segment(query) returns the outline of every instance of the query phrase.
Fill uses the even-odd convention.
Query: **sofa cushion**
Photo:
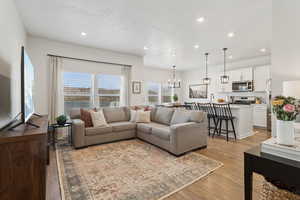
[[[103,112],[107,122],[109,123],[113,122],[128,121],[129,121],[129,118],[126,112],[124,107],[119,107],[121,108],[103,108]]]
[[[157,108],[155,107],[151,109],[150,117],[151,121],[154,121],[155,120],[155,116]]]
[[[151,133],[153,128],[168,128],[169,126],[163,124],[152,122],[150,123],[138,123],[137,126],[137,130],[145,133],[149,133],[149,134]]]
[[[190,111],[190,114],[191,116],[189,121],[192,122],[200,123],[204,121],[203,120],[206,118],[207,113],[202,111]]]
[[[123,121],[125,122],[117,122],[109,123],[109,124],[112,128],[113,131],[116,132],[120,131],[133,130],[136,128],[136,124],[131,122]]]
[[[162,124],[170,125],[170,122],[172,118],[174,111],[172,108],[168,108],[158,107],[155,112],[155,116],[154,121]]]
[[[167,126],[163,127],[152,127],[152,129],[151,133],[157,137],[161,139],[169,141],[170,139],[170,128]]]
[[[73,119],[80,119],[80,108],[72,108],[70,112],[70,118]]]
[[[85,129],[85,134],[86,136],[101,135],[105,134],[112,133],[112,127],[110,126],[106,126],[108,127],[90,127]]]
[[[137,130],[145,133],[149,133],[150,134],[152,129],[151,125],[149,125],[153,123],[140,123],[138,124],[137,125]]]
[[[189,122],[189,121],[191,117],[191,113],[190,111],[182,110],[175,110],[170,123],[172,125],[176,124]]]

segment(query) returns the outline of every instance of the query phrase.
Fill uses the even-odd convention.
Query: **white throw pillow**
[[[136,122],[139,123],[149,123],[151,122],[150,117],[151,111],[145,111],[139,110],[141,111],[137,111],[136,116]]]
[[[137,112],[137,110],[130,110],[130,122],[136,122]]]
[[[90,112],[94,128],[95,127],[101,127],[108,126],[108,125],[106,121],[105,117],[103,113],[103,110],[100,110],[96,112],[92,111]]]

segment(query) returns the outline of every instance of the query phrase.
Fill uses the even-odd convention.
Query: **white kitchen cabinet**
[[[267,88],[267,82],[270,78],[270,66],[259,66],[254,68],[254,91],[261,92],[261,91],[265,91]]]
[[[253,79],[253,69],[251,66],[250,68],[246,68],[240,69],[241,73],[241,81],[252,81]]]
[[[245,68],[233,70],[232,70],[227,73],[230,73],[230,78],[231,82],[242,81],[252,81],[253,79],[253,71],[252,67],[248,67],[250,68]]]
[[[265,127],[263,128],[267,127],[267,105],[265,104],[254,104],[253,107],[253,125],[259,127]]]

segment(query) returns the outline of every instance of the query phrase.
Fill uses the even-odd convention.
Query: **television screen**
[[[6,64],[0,60],[0,92],[1,96],[0,101],[0,129],[6,126],[11,120],[11,88],[10,67]]]
[[[32,64],[28,55],[24,49],[23,47],[22,50],[22,77],[23,81],[22,88],[22,104],[23,120],[24,122],[28,121],[31,116],[34,112],[34,67]]]

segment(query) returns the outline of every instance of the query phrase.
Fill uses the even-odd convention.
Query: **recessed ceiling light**
[[[203,17],[199,17],[201,18],[197,18],[197,22],[201,23],[205,21],[205,18]]]
[[[144,46],[144,50],[148,50],[148,47],[146,46]]]
[[[227,57],[230,59],[233,59],[233,56],[231,55]]]
[[[201,46],[198,45],[194,45],[194,48],[197,49]]]
[[[81,33],[82,36],[86,36],[88,34],[84,32],[81,32]]]
[[[235,36],[235,33],[234,32],[230,32],[226,35],[230,38],[231,38]]]
[[[266,48],[263,48],[259,50],[262,52],[266,52]]]

